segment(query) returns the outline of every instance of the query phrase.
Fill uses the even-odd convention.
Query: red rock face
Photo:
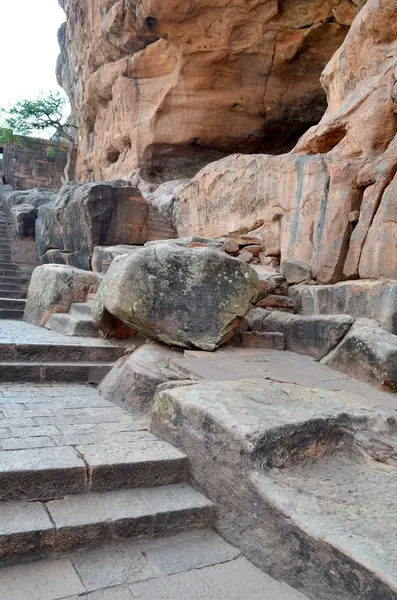
[[[79,127],[80,144],[77,170],[80,180],[101,180],[128,176],[133,169],[145,167],[147,172],[160,171],[166,180],[183,175],[192,176],[202,165],[232,152],[279,151],[293,145],[300,134],[320,119],[325,107],[325,96],[319,82],[321,70],[342,42],[358,9],[356,0],[223,0],[211,3],[201,0],[62,0],[68,24],[60,30],[61,57],[58,63],[58,78],[69,94],[74,105]]]
[[[328,108],[320,123],[309,130],[300,140],[292,153],[281,156],[254,155],[250,156],[234,155],[205,168],[180,191],[176,222],[179,234],[217,235],[264,220],[264,224],[256,234],[263,236],[265,248],[281,248],[281,260],[299,260],[307,263],[318,280],[331,283],[346,278],[362,278],[397,277],[397,103],[397,0],[369,0],[356,17],[345,41],[324,70],[322,81],[327,93]]]

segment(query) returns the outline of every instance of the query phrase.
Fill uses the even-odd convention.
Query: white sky
[[[55,71],[56,60],[59,53],[57,38],[57,31],[59,27],[65,20],[65,15],[57,0],[0,0],[0,31],[1,53],[0,84],[0,107],[7,108],[18,100],[25,99],[35,99],[41,92],[46,93],[60,90],[56,80]]]

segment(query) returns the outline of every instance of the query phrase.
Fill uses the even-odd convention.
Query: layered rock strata
[[[362,2],[345,0],[299,0],[279,2],[275,0],[222,1],[211,7],[201,0],[174,2],[118,0],[112,1],[62,0],[67,22],[58,32],[61,52],[57,68],[58,80],[68,93],[77,118],[80,138],[77,171],[80,180],[96,180],[126,177],[137,167],[143,167],[152,175],[161,171],[163,180],[192,175],[204,164],[235,151],[251,152],[265,149],[276,151],[292,145],[300,134],[320,119],[325,109],[325,95],[319,83],[321,70],[342,42]]]
[[[328,99],[328,108],[321,122],[302,137],[292,153],[281,156],[251,155],[233,155],[206,167],[177,193],[178,197],[174,203],[174,216],[179,235],[197,234],[215,236],[244,227],[247,231],[256,229],[256,234],[263,237],[265,247],[279,252],[282,261],[299,261],[307,265],[315,278],[322,282],[335,282],[345,278],[362,278],[397,277],[397,261],[395,253],[389,251],[396,243],[395,213],[397,154],[397,0],[369,0],[357,16],[344,42],[323,71],[322,80]]]

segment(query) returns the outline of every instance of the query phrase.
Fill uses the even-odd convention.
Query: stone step
[[[27,277],[20,277],[22,276],[16,274],[14,277],[0,274],[0,285],[5,284],[12,284],[22,286],[20,285],[26,286],[29,282],[29,278]]]
[[[111,369],[114,363],[112,362],[82,362],[78,363],[58,362],[10,362],[0,361],[0,382],[15,382],[43,383],[58,382],[98,384]]]
[[[167,443],[154,438],[138,440],[134,442],[80,445],[22,449],[18,450],[5,450],[0,453],[0,500],[46,500],[63,497],[69,494],[82,494],[90,492],[100,492],[124,488],[150,487],[180,483],[185,481],[187,472],[187,460],[185,455]],[[2,419],[2,425],[7,429],[20,432],[22,419],[11,419]],[[40,425],[35,429],[46,431],[57,428],[55,425]],[[63,416],[58,420],[51,419],[52,423],[65,423],[68,417]],[[44,418],[36,417],[39,422],[50,423]]]
[[[3,290],[8,290],[13,291],[11,290],[19,291],[22,289],[27,289],[27,285],[26,283],[22,284],[16,283],[10,283],[2,281],[0,277],[0,290],[5,289]]]
[[[82,315],[86,317],[91,317],[92,311],[93,301],[85,301],[87,302],[77,303],[72,303],[70,313],[73,316],[78,315]]]
[[[46,553],[52,550],[57,552],[70,550],[78,547],[108,542],[122,538],[136,538],[144,536],[158,536],[175,533],[184,530],[210,526],[213,518],[213,508],[211,502],[188,485],[183,483],[149,488],[143,488],[71,495],[59,500],[53,500],[45,503],[18,501],[0,503],[0,558],[4,561],[27,555]]]
[[[228,544],[211,529],[193,529],[181,533],[148,539],[119,539],[95,548],[78,549],[52,558],[6,567],[0,570],[0,586],[5,600],[57,600],[61,598],[97,600],[131,600],[139,598],[145,600],[305,600],[304,596],[286,585],[271,578],[243,557],[238,549]]]
[[[46,326],[46,327],[52,331],[66,335],[72,336],[91,337],[99,337],[99,331],[94,326],[91,319],[79,315],[75,316],[68,314],[62,314],[58,313],[51,316]]]
[[[2,290],[0,293],[0,297],[4,299],[26,299],[27,293],[27,291],[18,291]]]
[[[1,298],[0,296],[0,309],[13,309],[24,310],[26,302],[27,301],[23,299]]]
[[[13,277],[18,276],[19,272],[19,270],[17,266],[13,266],[8,269],[0,268],[0,275]]]
[[[13,309],[1,309],[0,307],[0,319],[23,320],[24,311],[23,310]]]
[[[125,348],[121,346],[91,344],[86,346],[81,344],[64,344],[57,342],[56,344],[46,343],[35,344],[33,343],[22,343],[0,342],[0,361],[37,362],[50,362],[54,363],[66,361],[70,363],[91,362],[108,362],[118,360],[125,352]]]

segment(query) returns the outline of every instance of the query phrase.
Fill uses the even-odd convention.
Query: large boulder
[[[381,328],[378,323],[370,319],[361,318],[356,320],[350,331],[337,347],[327,356],[323,359],[323,363],[337,370],[373,385],[382,385],[395,391],[397,390],[397,336]]]
[[[101,280],[100,276],[90,272],[62,265],[54,264],[39,266],[33,271],[29,287],[24,314],[24,320],[35,325],[44,326],[52,314],[60,312],[68,313],[72,303],[86,301],[88,294],[96,292]]]
[[[209,4],[206,0],[94,1],[67,0],[65,7],[67,24],[60,29],[61,55],[57,66],[58,80],[66,89],[76,113],[79,130],[78,176],[80,180],[125,177],[137,167],[146,168],[150,174],[162,173],[164,179],[190,177],[203,165],[233,151],[250,152],[290,148],[302,131],[320,119],[326,106],[325,95],[319,81],[320,74],[329,59],[342,42],[358,9],[358,2],[319,0],[269,1],[222,0]]]
[[[121,320],[129,326],[150,337],[172,345],[212,350],[232,337],[233,330],[248,311],[257,294],[258,280],[256,272],[243,262],[213,248],[185,248],[169,242],[143,248],[130,255],[115,257],[100,287],[93,306],[93,323],[106,333],[112,334],[116,320]]]
[[[148,207],[139,190],[122,181],[86,183],[81,185],[69,184],[62,187],[56,201],[39,208],[36,229],[36,238],[40,257],[44,255],[43,262],[47,262],[45,256],[48,251],[56,249],[69,255],[69,264],[85,269],[90,269],[94,246],[125,244],[144,244],[146,239]]]
[[[397,241],[396,209],[397,127],[397,0],[368,0],[355,19],[345,40],[323,72],[322,83],[327,93],[328,108],[319,124],[306,132],[291,153],[279,156],[237,154],[208,165],[178,191],[178,198],[174,203],[174,217],[178,235],[185,236],[193,233],[205,236],[219,236],[240,227],[253,228],[262,220],[261,230],[255,232],[262,237],[265,249],[279,249],[282,262],[303,263],[319,282],[330,283],[359,276],[363,278],[397,277],[397,254],[388,251]]]

